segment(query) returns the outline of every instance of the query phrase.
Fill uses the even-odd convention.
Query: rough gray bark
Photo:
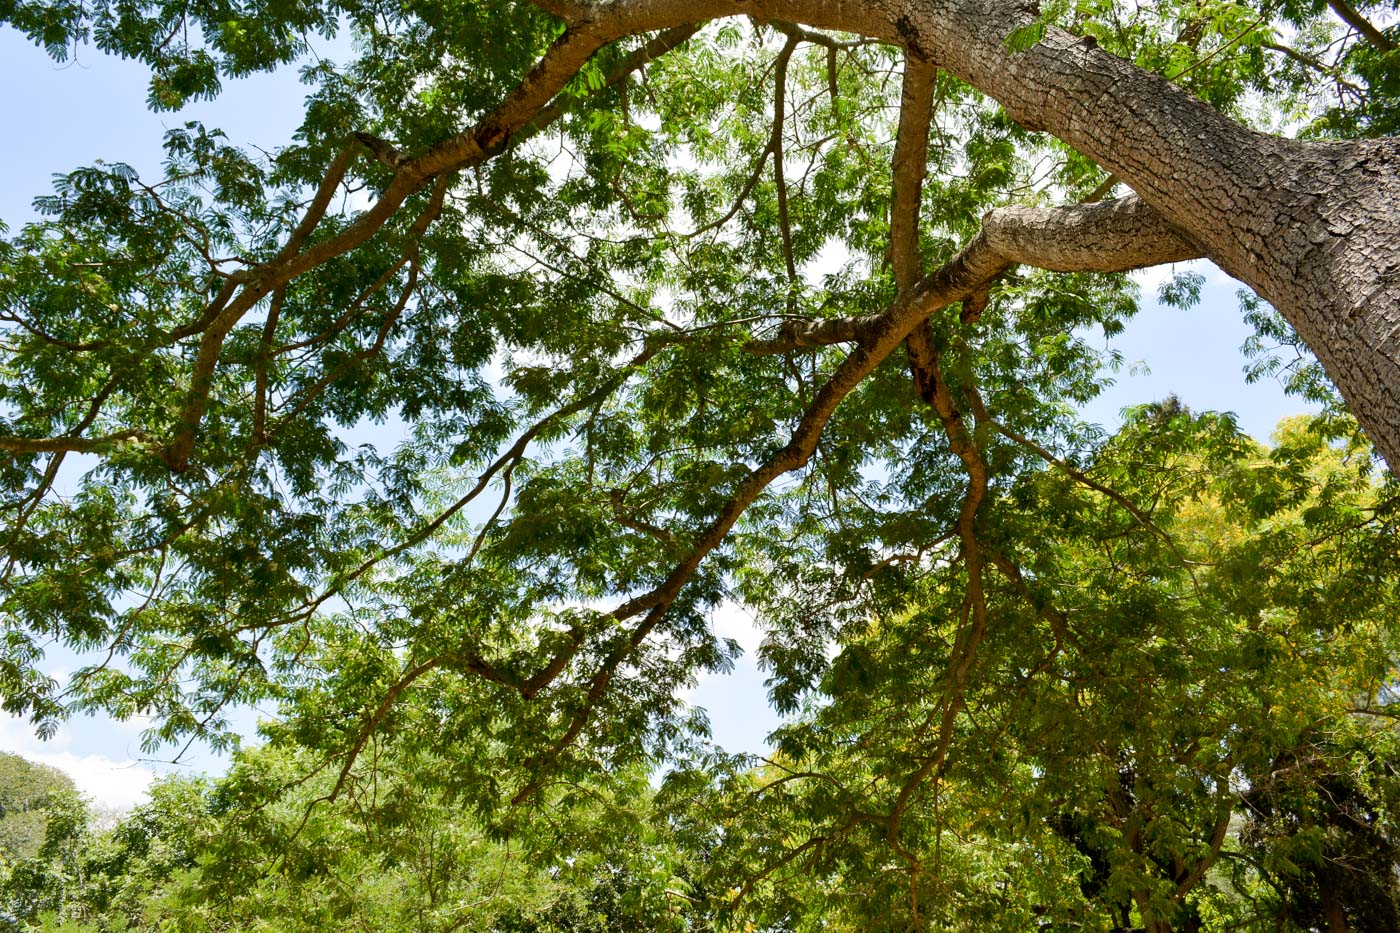
[[[1392,139],[1339,143],[1305,143],[1271,137],[1239,126],[1167,82],[1058,29],[1047,29],[1043,41],[1021,55],[1007,52],[1005,38],[1016,26],[1035,21],[1031,11],[985,1],[909,3],[900,12],[908,41],[917,42],[946,67],[1000,101],[1021,123],[1053,133],[1125,181],[1159,214],[1201,247],[1202,253],[1271,302],[1309,344],[1389,463],[1400,464],[1400,141]]]
[[[1004,208],[988,212],[978,235],[949,264],[958,264],[966,288],[949,299],[954,302],[983,289],[1012,265],[1023,264],[1055,271],[1124,271],[1200,257],[1201,250],[1135,195],[1116,200],[1057,208]],[[771,354],[818,346],[866,340],[892,312],[857,318],[833,318],[785,324],[774,337],[749,342],[745,348],[755,354]],[[926,283],[939,275],[937,271],[923,278]]]

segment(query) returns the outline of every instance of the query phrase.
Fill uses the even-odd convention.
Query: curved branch
[[[683,44],[703,27],[705,20],[695,20],[663,31],[615,65],[605,77],[603,87],[612,88],[649,63],[663,56]],[[556,121],[579,103],[561,95],[538,113],[514,135],[517,142],[538,134]]]
[[[1055,455],[1034,441],[993,420],[989,420],[990,426],[1009,440],[1031,451],[1047,463],[1063,471],[1076,482],[1103,495],[1124,508],[1141,525],[1161,538],[1181,563],[1189,569],[1191,563],[1179,549],[1174,539],[1154,522],[1151,516],[1125,496],[1110,487],[1104,485]]]
[[[307,616],[385,560],[389,560],[426,540],[479,496],[502,469],[507,469],[522,457],[531,442],[542,433],[560,421],[589,407],[618,389],[625,380],[636,368],[645,364],[660,351],[662,344],[658,343],[648,347],[626,364],[618,367],[616,376],[595,391],[559,407],[537,421],[520,435],[509,449],[496,458],[481,474],[471,489],[432,519],[418,528],[397,544],[385,547],[376,554],[364,560],[352,570],[336,578],[317,596],[296,607],[290,617],[281,618],[271,625],[280,625]],[[257,623],[238,629],[268,627],[268,623]]]
[[[841,401],[899,346],[914,327],[938,310],[963,299],[984,282],[997,263],[989,262],[980,236],[941,268],[901,295],[886,312],[874,318],[864,330],[858,344],[823,385],[801,417],[787,444],[766,463],[752,471],[727,501],[711,524],[696,538],[690,553],[680,561],[659,586],[618,606],[608,615],[619,621],[647,611],[642,621],[610,652],[598,672],[591,678],[585,699],[558,740],[530,765],[538,772],[511,800],[517,806],[543,786],[543,769],[579,736],[618,669],[661,621],[706,556],[720,545],[743,513],[774,480],[805,465],[814,453],[822,433]]]
[[[1328,6],[1347,24],[1367,39],[1374,47],[1383,52],[1390,52],[1395,50],[1396,46],[1390,39],[1345,0],[1328,0]]]
[[[769,146],[773,159],[775,190],[783,257],[789,282],[789,311],[793,311],[795,296],[792,290],[796,288],[797,274],[794,258],[793,243],[789,212],[787,187],[784,172],[784,160],[782,139],[785,121],[787,76],[789,61],[799,42],[797,38],[790,37],[779,53],[775,63],[773,118]]]
[[[898,834],[903,815],[921,784],[932,774],[942,775],[952,741],[957,718],[965,706],[966,681],[987,626],[987,606],[984,575],[986,559],[976,533],[976,516],[987,493],[989,476],[985,460],[954,401],[951,388],[942,371],[939,350],[935,345],[926,319],[917,324],[907,339],[910,366],[920,395],[933,408],[942,425],[951,451],[958,457],[969,480],[957,523],[963,562],[968,576],[963,606],[964,617],[949,662],[946,684],[941,702],[943,710],[935,749],[902,785],[891,808],[886,836],[894,848],[901,849]]]
[[[830,35],[807,29],[799,24],[784,20],[771,20],[767,23],[778,31],[794,39],[823,47],[832,53],[839,51],[849,51],[875,44],[873,39],[840,40]]]
[[[437,656],[407,669],[390,688],[375,711],[359,731],[346,757],[333,788],[324,799],[329,802],[337,798],[347,779],[359,754],[368,738],[378,729],[401,694],[418,679],[444,662],[445,656]]]
[[[1059,272],[1091,271],[1115,272],[1201,257],[1201,249],[1134,194],[1120,199],[1052,208],[1005,207],[984,214],[982,228],[953,261],[976,273],[977,279],[968,290],[968,295],[981,290],[1013,265],[1022,264]],[[748,352],[765,355],[862,339],[870,329],[877,327],[886,314],[789,322],[772,338],[751,341],[744,347]]]
[[[364,134],[356,134],[339,152],[328,169],[303,217],[274,261],[281,261],[291,258],[299,251],[324,216],[326,210],[338,187],[343,180],[354,157],[357,147],[362,145],[374,151]]]

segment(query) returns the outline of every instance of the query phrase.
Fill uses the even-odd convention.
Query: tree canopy
[[[36,205],[43,216],[0,241],[0,620],[0,698],[46,733],[77,711],[153,717],[148,742],[236,744],[227,715],[241,703],[277,711],[221,788],[182,789],[218,817],[193,888],[264,871],[220,922],[285,909],[307,877],[355,878],[431,856],[413,929],[468,921],[435,915],[434,873],[498,861],[514,839],[541,873],[520,909],[549,911],[562,853],[593,852],[592,898],[641,897],[679,925],[750,924],[751,929],[1192,929],[1269,920],[1364,927],[1394,875],[1392,710],[1397,606],[1397,487],[1383,463],[1400,461],[1400,56],[1393,3],[1016,3],[1005,0],[690,0],[106,4],[7,0],[0,17],[60,59],[85,42],[150,66],[150,107],[175,111],[239,75],[296,65],[307,87],[302,129],[276,152],[247,151],[213,127],[188,122],[167,134],[164,170],[149,178],[114,160],[70,171]],[[1324,414],[1283,425],[1269,448],[1244,436],[1230,417],[1158,399],[1110,435],[1076,416],[1118,361],[1096,347],[1137,311],[1129,269],[1205,256],[1247,284],[1257,375],[1281,373]],[[789,717],[765,762],[716,750],[678,692],[737,656],[708,618],[727,599],[756,614],[773,704]],[[617,800],[637,803],[635,852],[602,838]],[[60,684],[42,664],[54,641],[90,660]],[[402,424],[393,444],[347,444],[353,426]],[[317,929],[375,905],[353,897],[305,920]],[[306,55],[320,37],[349,33],[349,61]],[[1161,296],[1190,305],[1201,282],[1183,274]]]
[[[47,818],[47,812],[63,794],[73,794],[75,790],[72,780],[57,769],[33,763],[11,753],[0,753],[0,856],[7,860],[19,860],[35,856],[42,846]]]

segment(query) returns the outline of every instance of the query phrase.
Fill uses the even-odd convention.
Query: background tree
[[[43,914],[60,908],[83,885],[82,852],[88,838],[89,816],[85,802],[76,794],[72,780],[57,769],[28,761],[10,753],[0,753],[0,930],[26,929]]]
[[[696,906],[704,897],[687,878],[696,872],[652,808],[645,775],[615,776],[608,787],[550,789],[544,809],[554,817],[521,827],[507,838],[460,810],[440,782],[449,763],[386,748],[370,772],[333,803],[326,797],[333,775],[306,776],[302,753],[267,748],[238,755],[228,773],[217,780],[168,778],[154,785],[149,799],[105,832],[82,826],[86,848],[77,855],[78,870],[68,885],[48,887],[42,907],[19,915],[16,929],[79,932],[137,929],[258,930],[497,930],[506,933],[602,933],[606,931],[693,931],[710,929]]]
[[[62,795],[74,793],[76,789],[71,779],[58,769],[31,762],[17,755],[0,752],[0,854],[9,862],[29,858],[37,854],[42,846],[48,817],[46,811],[55,805]]]
[[[1300,419],[1284,425],[1272,454],[1238,438],[1218,415],[1194,415],[1174,402],[1142,408],[1112,443],[1114,464],[1058,465],[1004,491],[983,539],[989,562],[1022,568],[987,585],[983,644],[960,669],[973,624],[955,564],[905,561],[869,581],[902,610],[841,627],[835,661],[811,684],[777,637],[764,646],[781,692],[809,697],[803,715],[780,731],[777,756],[755,774],[741,769],[719,793],[727,814],[721,875],[746,879],[741,899],[771,923],[797,916],[852,929],[1070,929],[1192,930],[1291,921],[1308,930],[1320,915],[1299,892],[1349,913],[1340,929],[1384,929],[1395,885],[1388,757],[1395,735],[1378,704],[1362,717],[1356,699],[1384,692],[1393,675],[1395,590],[1390,582],[1352,602],[1344,592],[1369,575],[1393,581],[1393,518],[1356,522],[1377,500],[1364,471]],[[763,591],[789,612],[795,636],[850,600],[849,582],[808,577]],[[1104,481],[1097,489],[1077,481],[1090,473]]]
[[[49,824],[43,851],[12,874],[5,890],[18,919],[71,931],[175,924],[200,928],[607,930],[742,928],[785,929],[1222,929],[1266,923],[1339,929],[1383,929],[1396,898],[1390,693],[1395,649],[1394,488],[1377,486],[1363,447],[1332,446],[1323,419],[1286,422],[1272,451],[1240,438],[1220,415],[1194,415],[1174,400],[1140,409],[1112,443],[1113,470],[1059,462],[1000,492],[1007,543],[1023,540],[1022,523],[1058,527],[1055,542],[984,592],[987,636],[958,676],[972,610],[959,586],[962,565],[945,557],[893,562],[865,580],[832,577],[819,559],[794,564],[789,582],[771,571],[753,600],[776,624],[766,648],[777,695],[803,699],[803,711],[780,731],[775,757],[760,764],[697,747],[653,796],[645,770],[560,777],[539,787],[528,805],[505,808],[471,748],[430,741],[413,726],[456,705],[431,682],[396,703],[397,720],[338,772],[291,728],[267,724],[268,747],[243,754],[217,783],[172,780],[105,836],[90,831],[82,809]],[[791,642],[854,603],[853,582],[864,605],[903,606],[833,630],[834,659],[813,684],[811,658]],[[777,542],[783,558],[810,541]],[[986,540],[990,563],[1012,565]]]
[[[1244,834],[1244,851],[1255,859],[1267,896],[1277,903],[1277,912],[1306,930],[1388,929],[1400,924],[1400,894],[1393,878],[1398,855],[1393,827],[1383,813],[1395,796],[1394,735],[1383,731],[1376,742],[1374,730],[1360,730],[1371,733],[1371,741],[1356,742],[1351,734],[1306,736],[1299,746],[1279,755],[1266,775],[1256,775],[1246,798],[1249,825]]]

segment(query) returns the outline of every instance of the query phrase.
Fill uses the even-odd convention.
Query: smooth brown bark
[[[902,292],[916,283],[922,271],[919,247],[919,222],[921,214],[922,186],[927,170],[931,109],[937,73],[933,64],[911,55],[906,57],[901,96],[900,117],[891,166],[892,186],[889,244],[889,256],[897,289]]]

